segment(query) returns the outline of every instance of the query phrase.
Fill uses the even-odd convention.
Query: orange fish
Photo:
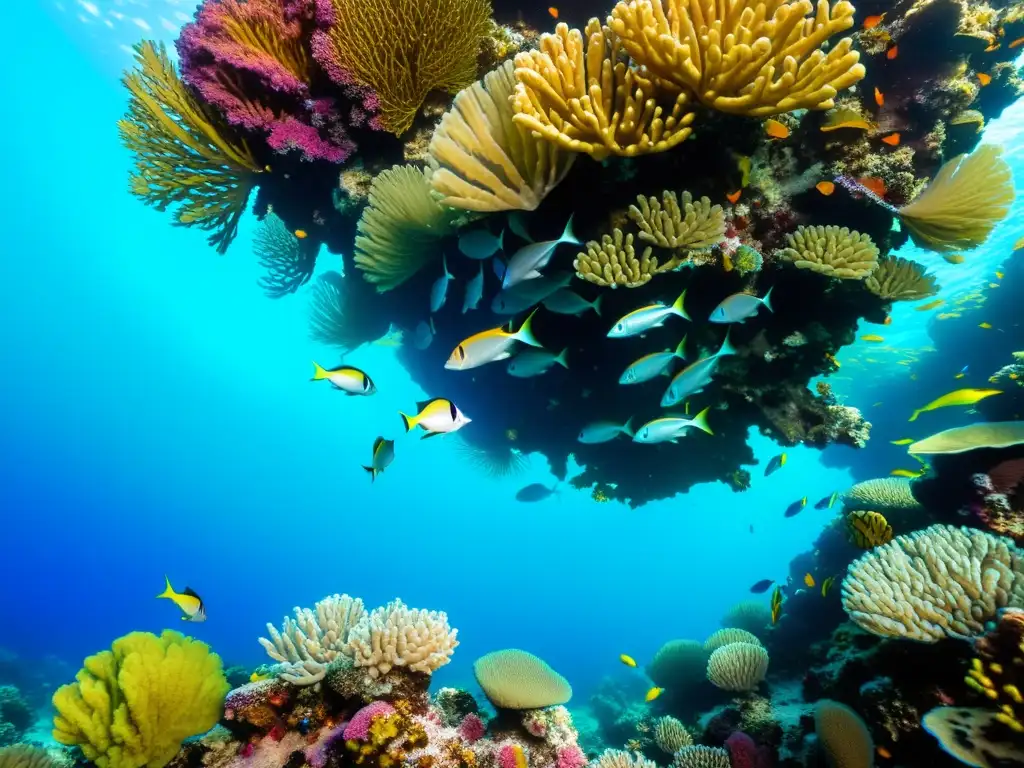
[[[883,325],[887,326],[891,325],[892,321],[892,319],[891,315],[887,315],[883,322]]]
[[[992,77],[985,73],[977,72],[976,76],[979,82],[982,87],[986,86],[991,83]]]
[[[886,53],[886,58],[891,61],[897,58],[898,52],[898,46],[895,45],[889,49]]]
[[[559,11],[557,7],[550,7],[547,9],[550,16],[555,19],[559,19]]]
[[[885,13],[878,15],[874,15],[866,17],[863,22],[863,28],[867,30],[873,29],[881,23],[884,19],[886,14]]]
[[[874,99],[878,107],[884,106],[884,95],[876,86],[874,89]]]
[[[878,746],[876,749],[878,755],[885,759],[891,759],[892,756],[888,749],[883,746]]]
[[[882,138],[881,137],[881,141],[886,144],[894,147],[900,144],[900,132],[895,132],[891,134]]]
[[[822,195],[829,196],[834,192],[835,188],[835,184],[830,181],[821,181],[814,186]]]
[[[880,197],[882,197],[887,193],[887,188],[883,180],[877,177],[862,177],[856,180],[864,187]]]
[[[305,239],[308,235],[306,231],[302,229],[298,229],[294,231],[295,237],[299,239]]]
[[[770,138],[779,139],[785,139],[790,135],[790,131],[788,127],[775,119],[769,119],[765,121],[765,129],[766,133]]]
[[[728,193],[726,196],[728,201],[734,205],[740,199],[742,192],[742,188],[732,193]]]
[[[1001,44],[997,42],[994,42],[984,49],[984,52],[992,52],[999,49],[1001,46]]]
[[[1008,48],[1012,49],[1021,46],[1024,42],[1024,36],[1016,39],[1009,43]]]

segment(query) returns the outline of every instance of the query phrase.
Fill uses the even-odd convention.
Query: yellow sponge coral
[[[62,686],[52,698],[55,710],[53,737],[62,744],[79,746],[86,757],[100,768],[162,768],[176,755],[184,739],[210,730],[220,717],[223,700],[229,689],[219,657],[205,644],[172,631],[166,631],[159,637],[150,633],[134,632],[116,640],[110,650],[87,657],[73,684]]]

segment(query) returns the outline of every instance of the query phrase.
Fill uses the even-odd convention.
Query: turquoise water
[[[410,606],[446,611],[463,644],[437,680],[469,684],[471,660],[492,649],[513,646],[536,652],[584,691],[616,666],[619,652],[646,659],[668,638],[704,636],[718,627],[719,617],[760,578],[785,578],[791,558],[808,549],[832,513],[810,510],[785,521],[781,512],[796,498],[818,499],[857,480],[847,469],[824,466],[817,450],[791,448],[786,468],[767,479],[760,472],[779,447],[756,433],[750,437],[760,464],[749,492],[736,495],[720,482],[632,511],[617,503],[601,504],[570,488],[543,503],[515,503],[514,491],[530,482],[554,483],[543,457],[532,454],[526,474],[496,480],[469,466],[452,439],[421,441],[402,436],[397,411],[425,397],[385,345],[363,347],[345,360],[372,373],[380,394],[357,404],[308,381],[311,358],[329,363],[333,354],[307,341],[305,296],[269,302],[256,285],[259,268],[247,255],[252,219],[227,257],[217,257],[200,232],[171,227],[168,218],[128,196],[128,158],[113,127],[126,102],[116,74],[130,59],[121,46],[144,28],[109,30],[81,3],[65,0],[65,11],[23,3],[6,13],[20,67],[0,73],[3,93],[5,268],[0,285],[0,323],[6,365],[0,407],[0,498],[5,555],[0,561],[0,644],[28,657],[53,653],[73,663],[127,631],[181,628],[174,606],[155,599],[166,573],[178,589],[187,584],[204,596],[210,620],[187,628],[232,663],[259,664],[264,624],[333,592],[348,592],[375,606],[399,595]],[[985,247],[957,267],[925,253],[908,254],[933,267],[948,300],[989,282],[1023,232],[1021,200]],[[872,419],[871,404],[907,371],[888,362],[872,369],[846,365],[836,377],[836,392]],[[1024,110],[1019,103],[988,128],[985,141],[1003,143],[1019,183],[1024,185]],[[929,347],[927,314],[899,304],[884,335],[891,346]],[[372,487],[362,469],[377,434],[398,438],[395,464]],[[154,25],[193,9],[172,2],[166,14],[149,8],[143,18],[158,34],[175,35]],[[871,354],[873,347],[860,341],[838,357]],[[949,415],[929,422],[938,430],[964,417]],[[892,469],[887,456],[876,463],[878,474]],[[331,258],[320,258],[318,270],[332,269]]]

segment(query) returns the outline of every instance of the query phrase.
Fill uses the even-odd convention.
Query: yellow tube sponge
[[[629,216],[641,230],[640,239],[664,248],[702,249],[715,245],[725,239],[725,219],[721,205],[712,205],[710,199],[703,196],[695,204],[690,193],[683,191],[681,202],[674,192],[664,191],[660,202],[654,197],[637,196],[637,205],[629,206]]]
[[[997,223],[1005,218],[1014,199],[1014,186],[1009,164],[1003,159],[1001,147],[994,145],[982,145],[969,155],[961,155],[945,163],[931,182],[917,198],[898,211],[916,246],[938,252],[956,251],[976,247],[984,243]]]
[[[680,90],[691,92],[699,101],[719,111],[750,116],[764,116],[804,109],[827,109],[833,107],[836,94],[864,78],[865,70],[849,36],[838,41],[826,52],[822,49],[828,39],[854,25],[854,5],[843,0],[830,7],[828,0],[818,0],[816,7],[810,0],[623,0],[613,10],[610,25],[631,58],[663,81]]]
[[[510,98],[515,88],[514,63],[506,62],[457,95],[451,108],[441,119],[430,142],[428,161],[432,169],[431,184],[445,205],[466,210],[489,212],[505,210],[534,210],[551,190],[559,184],[571,167],[576,155],[561,148],[557,144],[534,138],[530,132],[515,123]]]
[[[73,684],[63,686],[52,696],[55,710],[53,738],[62,744],[79,746],[86,757],[100,768],[162,768],[176,755],[184,739],[207,731],[218,722],[229,685],[223,673],[220,657],[212,653],[207,645],[173,631],[165,631],[159,638],[151,633],[135,632],[115,640],[110,650],[87,657]]]
[[[585,30],[587,43],[584,51],[583,33],[560,22],[554,34],[541,35],[540,48],[518,54],[515,59],[517,83],[513,100],[516,122],[541,137],[574,152],[587,153],[600,161],[612,154],[628,157],[668,150],[688,138],[694,115],[686,109],[688,97],[685,93],[671,94],[673,104],[668,112],[659,104],[656,83],[642,69],[632,66],[625,60],[617,35],[595,18],[589,21]]]

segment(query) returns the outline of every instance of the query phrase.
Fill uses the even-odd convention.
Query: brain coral
[[[722,646],[732,643],[742,642],[757,645],[761,645],[760,641],[754,634],[743,629],[733,628],[724,628],[713,633],[704,643],[704,650],[710,653]]]
[[[838,702],[825,699],[816,703],[814,713],[816,734],[831,768],[870,768],[873,764],[874,746],[870,733],[860,716],[850,708]]]
[[[692,685],[704,679],[708,656],[701,643],[690,640],[673,640],[663,645],[658,651],[647,667],[647,674],[657,685],[670,688],[679,688]]]
[[[572,689],[568,682],[541,659],[527,652],[516,649],[507,649],[489,653],[477,660],[474,665],[474,672],[477,680],[487,697],[496,708],[513,709],[535,709],[567,703],[571,697]]]
[[[878,478],[857,483],[842,495],[843,505],[849,510],[878,510],[917,509],[921,506],[914,497],[910,480],[903,478]]]
[[[1005,607],[1024,607],[1024,557],[1011,541],[978,530],[935,524],[927,529],[893,539],[890,543],[875,548],[850,565],[842,589],[843,605],[853,622],[876,635],[907,638],[932,643],[947,637],[967,639],[984,632],[985,622],[994,619],[998,610]]]
[[[707,678],[717,687],[731,691],[750,691],[756,689],[766,675],[769,662],[768,652],[759,643],[735,642],[718,648],[710,656],[707,666]]]

